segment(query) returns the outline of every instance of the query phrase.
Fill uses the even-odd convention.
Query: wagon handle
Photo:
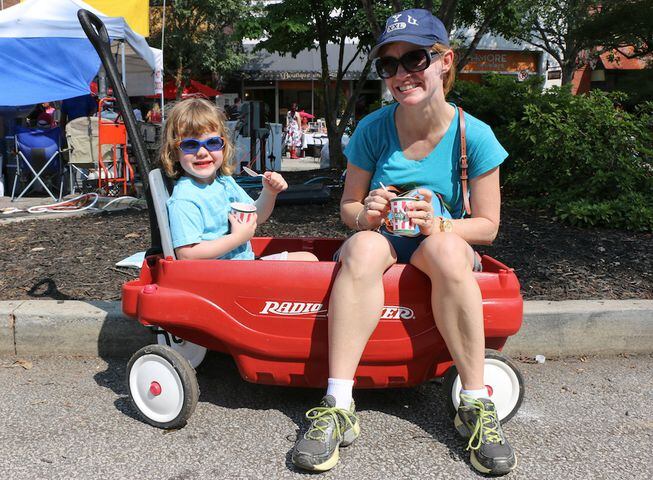
[[[149,178],[150,166],[142,136],[138,130],[135,117],[128,97],[119,75],[118,69],[110,49],[110,39],[106,27],[100,18],[88,10],[80,9],[77,14],[81,26],[100,58],[113,89],[114,95],[120,108],[127,131],[139,168],[148,208],[148,214],[150,218],[152,248],[160,248],[160,237],[153,206],[153,202],[149,186]]]
[[[137,159],[144,188],[148,187],[148,177],[150,169],[145,146],[137,127],[134,114],[124,86],[121,81],[117,67],[110,50],[110,41],[106,27],[100,18],[88,10],[80,9],[77,13],[78,19],[87,37],[94,47],[100,58],[113,88],[116,99],[123,114],[123,118]]]

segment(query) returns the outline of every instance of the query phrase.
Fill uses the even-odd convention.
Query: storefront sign
[[[462,73],[481,72],[495,72],[502,73],[528,71],[529,72],[537,72],[539,52],[523,51],[477,51],[472,55],[471,59],[462,70]]]
[[[547,72],[547,79],[550,80],[554,80],[561,79],[562,75],[562,71],[560,70],[552,70]]]
[[[282,81],[286,80],[291,81],[321,81],[321,72],[301,71],[263,71],[265,70],[255,71],[250,70],[243,72],[243,77],[247,80],[278,80]],[[346,80],[359,80],[361,72],[347,72],[343,79]],[[331,78],[335,80],[336,72],[331,72]]]

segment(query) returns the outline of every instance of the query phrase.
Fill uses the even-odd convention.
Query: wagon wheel
[[[195,373],[188,361],[170,347],[159,345],[149,345],[136,352],[131,358],[127,367],[127,382],[132,403],[144,420],[155,427],[166,429],[179,428],[185,425],[192,414],[197,404],[199,396],[199,389]]]
[[[495,404],[500,422],[505,423],[513,417],[519,409],[523,400],[524,392],[524,380],[516,365],[509,357],[495,350],[485,349],[484,379],[490,393],[490,397]],[[461,382],[456,367],[452,366],[447,372],[443,384],[443,388],[447,397],[446,402],[448,413],[453,419],[460,403]]]
[[[164,330],[158,329],[156,332],[158,345],[167,345],[180,354],[187,360],[194,369],[198,368],[204,359],[207,352],[206,348],[175,336]]]

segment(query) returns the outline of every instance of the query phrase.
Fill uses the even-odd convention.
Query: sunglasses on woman
[[[219,136],[215,136],[202,141],[194,138],[185,138],[178,142],[178,146],[181,151],[186,154],[196,154],[203,146],[208,152],[221,151],[224,147],[224,142],[223,138]]]
[[[386,79],[390,78],[396,75],[400,63],[405,71],[411,73],[419,72],[425,70],[430,66],[432,58],[438,55],[438,52],[430,51],[426,49],[418,49],[406,53],[399,58],[389,56],[379,57],[376,61],[375,65],[377,73],[381,78]]]

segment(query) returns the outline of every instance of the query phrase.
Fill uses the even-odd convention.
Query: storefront
[[[325,105],[322,90],[320,50],[314,49],[302,51],[295,57],[273,53],[262,50],[254,53],[254,58],[242,68],[238,89],[243,100],[258,100],[264,103],[266,112],[265,116],[267,121],[285,124],[285,116],[291,103],[297,103],[300,109],[313,115],[317,118],[324,117]],[[377,102],[381,95],[381,82],[369,76],[356,107],[356,117],[366,114],[371,104]],[[343,79],[343,101],[341,107],[354,90],[365,64],[366,59],[365,55],[358,55],[351,64]],[[338,45],[329,45],[327,56],[332,78],[336,77],[338,61]],[[356,45],[348,43],[345,47],[344,63],[345,65],[356,55]],[[253,51],[254,44],[245,45],[246,50]],[[334,89],[336,82],[332,79],[331,85]]]
[[[321,84],[321,63],[319,49],[301,51],[296,57],[272,53],[262,50],[254,53],[254,59],[243,67],[239,85],[231,85],[229,91],[238,91],[244,100],[259,100],[265,103],[269,121],[284,123],[287,110],[292,103],[297,103],[300,109],[322,118],[325,110]],[[532,46],[511,42],[499,37],[487,35],[480,40],[476,51],[456,78],[479,82],[483,75],[491,72],[513,76],[522,81],[534,75],[546,75],[548,55]],[[356,118],[360,118],[378,105],[380,99],[390,100],[382,82],[372,70],[356,106]],[[353,91],[365,64],[366,54],[359,54],[353,61],[345,76],[343,102]],[[338,63],[338,45],[329,45],[328,54],[329,67],[334,79]],[[345,48],[344,65],[356,55],[356,44],[347,44]],[[454,37],[467,43],[472,41],[473,31],[454,32]],[[245,44],[245,49],[252,52],[256,44]],[[556,81],[549,82],[545,77],[545,86]]]

